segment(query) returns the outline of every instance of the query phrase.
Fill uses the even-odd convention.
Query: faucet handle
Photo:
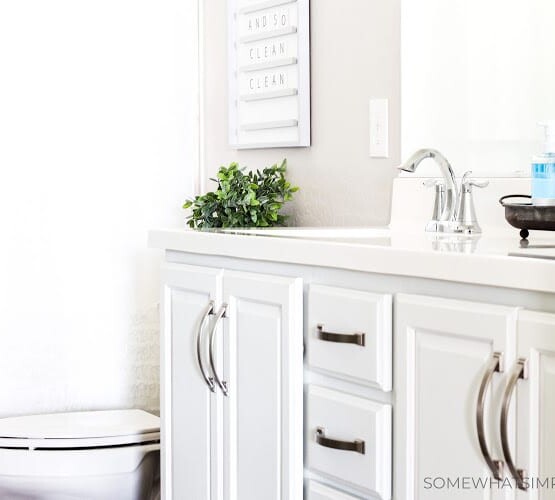
[[[484,188],[489,185],[489,181],[485,181],[479,182],[474,179],[470,178],[472,171],[467,171],[463,176],[461,182],[461,192],[463,191],[470,192],[472,186],[480,188]]]
[[[430,178],[423,181],[423,185],[426,187],[434,187],[441,186],[445,187],[445,185],[444,181],[439,179]]]
[[[476,187],[483,188],[489,185],[489,181],[484,181],[480,182],[470,178],[472,171],[467,171],[463,176],[461,180],[461,188],[457,205],[455,224],[455,232],[467,234],[478,234],[482,232],[477,220],[472,193],[472,186]]]
[[[445,183],[441,180],[435,179],[427,179],[422,183],[426,187],[435,187],[435,195],[433,208],[433,212],[430,224],[433,226],[436,222],[440,220],[441,215],[445,209],[446,197],[446,187]]]

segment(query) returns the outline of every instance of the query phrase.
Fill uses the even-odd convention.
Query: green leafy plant
[[[279,213],[285,202],[290,201],[295,193],[299,188],[290,184],[285,177],[287,164],[285,158],[280,165],[276,164],[262,170],[251,171],[247,172],[236,163],[232,163],[227,167],[222,166],[219,170],[216,179],[210,179],[218,184],[217,189],[189,200],[183,205],[183,209],[191,209],[191,213],[187,218],[187,223],[190,227],[199,229],[216,228],[251,227],[266,227],[283,225],[288,217]]]

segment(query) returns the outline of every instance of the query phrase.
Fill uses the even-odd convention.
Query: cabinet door
[[[225,272],[223,302],[228,304],[226,317],[223,321],[223,373],[229,395],[224,400],[224,500],[298,500],[302,498],[303,452],[303,351],[302,280],[253,274]]]
[[[197,356],[197,336],[208,305],[211,300],[218,302],[221,297],[222,272],[214,269],[167,264],[163,268],[162,273],[161,384],[162,476],[163,499],[189,499],[216,500],[221,483],[218,479],[218,456],[218,446],[223,446],[217,440],[218,419],[222,419],[217,407],[222,397],[211,392],[201,373]],[[208,364],[206,348],[207,320],[201,336],[204,365]]]
[[[514,359],[516,319],[516,309],[498,306],[421,296],[398,295],[396,299],[395,318],[395,340],[396,344],[395,381],[397,396],[395,427],[395,460],[396,476],[394,497],[400,500],[467,499],[511,498],[515,491],[472,482],[493,477],[485,461],[479,445],[477,427],[477,400],[480,387],[488,371],[494,365],[494,353],[501,353],[503,363]],[[485,397],[484,433],[492,459],[502,460],[498,428],[498,410],[506,375],[495,372],[492,376]]]
[[[545,500],[554,498],[555,456],[555,434],[553,430],[555,419],[555,314],[522,311],[519,316],[517,340],[517,356],[526,362],[526,379],[517,380],[515,396],[518,414],[517,437],[517,446],[512,451],[516,467],[523,470],[530,487],[527,493],[519,492],[519,498],[528,498],[536,500]],[[516,364],[510,369],[518,369]]]

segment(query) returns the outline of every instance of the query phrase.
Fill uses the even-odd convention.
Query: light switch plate
[[[389,149],[388,138],[389,134],[388,125],[388,99],[381,98],[379,99],[370,99],[369,105],[370,139],[370,157],[377,158],[389,158]]]

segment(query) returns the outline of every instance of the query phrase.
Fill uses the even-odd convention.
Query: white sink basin
[[[260,228],[230,229],[224,231],[236,234],[244,234],[266,236],[293,238],[315,239],[338,240],[372,240],[385,238],[389,238],[390,234],[390,229],[386,227],[370,227],[366,228],[350,227],[286,227],[284,228],[270,228],[266,229]]]

